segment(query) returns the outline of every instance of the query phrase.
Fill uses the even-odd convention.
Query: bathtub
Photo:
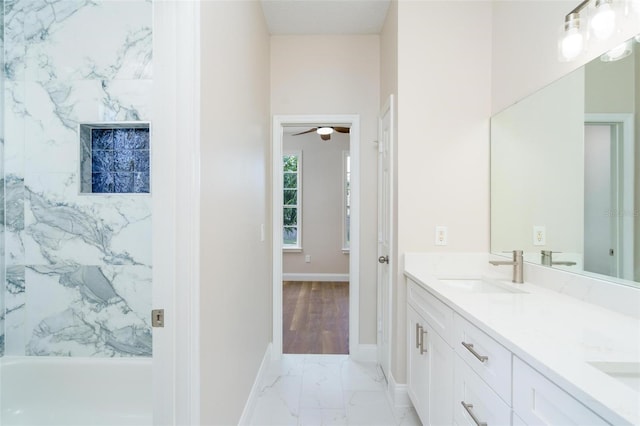
[[[139,426],[152,424],[152,368],[151,359],[125,358],[73,358],[51,357],[5,357],[0,359],[0,407],[1,411],[0,424],[4,426],[41,425],[80,425]]]

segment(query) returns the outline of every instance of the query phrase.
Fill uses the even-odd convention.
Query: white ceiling
[[[391,0],[261,0],[263,10],[270,33],[275,35],[296,34],[377,34],[381,32],[389,5]]]

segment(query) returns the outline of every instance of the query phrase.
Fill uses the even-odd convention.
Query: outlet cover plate
[[[537,225],[533,227],[533,245],[536,246],[542,246],[546,245],[546,226]]]
[[[436,226],[435,231],[435,245],[442,246],[446,246],[447,244],[447,227],[445,226]]]

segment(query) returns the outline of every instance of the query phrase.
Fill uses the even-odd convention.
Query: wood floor
[[[283,353],[296,354],[348,354],[349,294],[349,282],[310,282],[284,281],[283,286]]]

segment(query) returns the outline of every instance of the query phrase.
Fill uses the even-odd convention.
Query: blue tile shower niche
[[[150,193],[150,150],[149,123],[88,123],[80,125],[81,159],[81,193],[102,194],[117,194]]]

